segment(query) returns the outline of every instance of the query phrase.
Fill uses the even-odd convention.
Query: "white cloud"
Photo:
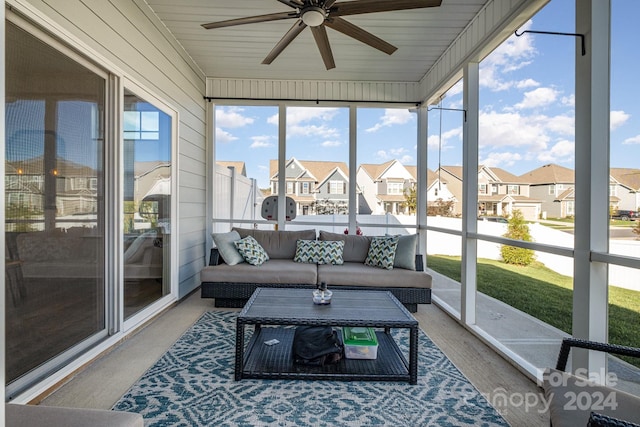
[[[238,138],[234,136],[230,133],[221,129],[222,128],[216,127],[215,132],[215,138],[217,143],[228,143],[238,139]]]
[[[522,80],[515,83],[515,87],[519,89],[524,89],[532,87],[539,87],[540,83],[530,78],[524,80]]]
[[[574,161],[575,145],[572,141],[566,140],[561,140],[552,146],[550,150],[544,152],[538,153],[537,159],[542,162],[565,163],[569,162]]]
[[[486,158],[482,159],[479,163],[490,167],[503,167],[501,168],[512,166],[522,159],[522,157],[519,153],[503,152],[499,153],[497,152],[493,152],[488,154]]]
[[[337,140],[328,140],[321,143],[322,148],[323,147],[337,147],[341,145],[343,143]]]
[[[380,150],[376,152],[376,157],[381,158],[379,159],[385,160],[390,158],[390,155],[384,150]]]
[[[611,111],[610,114],[610,130],[614,130],[626,123],[630,116],[629,114],[624,112],[625,111]]]
[[[640,144],[640,135],[637,135],[637,136],[625,139],[622,144],[625,145]]]
[[[451,140],[455,140],[459,144],[462,140],[463,135],[463,131],[462,127],[459,127],[443,132],[442,137],[442,143],[440,147],[441,151],[445,151],[452,148]],[[440,135],[432,135],[428,137],[427,143],[429,149],[438,149],[439,145]]]
[[[531,63],[532,58],[538,53],[533,44],[534,38],[528,35],[520,37],[512,35],[486,58],[482,62],[482,66],[480,72],[480,85],[488,88],[494,91],[502,91],[507,90],[513,87],[524,88],[538,86],[537,82],[530,79],[518,81],[510,81],[505,74],[523,68]],[[532,26],[532,21],[527,21],[519,31],[528,29]]]
[[[481,147],[522,147],[535,152],[546,149],[548,143],[550,139],[546,129],[548,118],[545,120],[541,117],[530,117],[522,116],[518,113],[507,113],[487,112],[482,114],[479,121],[480,125],[479,134]]]
[[[375,132],[384,127],[389,127],[395,125],[402,125],[410,122],[415,119],[415,115],[406,109],[385,109],[384,115],[380,118],[380,122],[376,123],[373,127],[366,129],[366,132]]]
[[[326,124],[331,121],[340,110],[336,108],[308,107],[291,107],[287,109],[287,133],[288,137],[303,136],[315,136],[327,139],[337,139],[340,135],[339,130]],[[268,124],[279,125],[278,115],[273,115],[267,119]],[[310,124],[313,122],[318,124]]]
[[[253,118],[242,115],[243,109],[239,107],[222,107],[216,110],[216,116],[215,114],[216,125],[225,128],[236,128],[245,126],[251,124],[253,124],[254,120]]]
[[[555,102],[558,97],[558,93],[555,89],[549,88],[538,88],[524,94],[524,98],[522,102],[515,104],[514,108],[520,109],[524,109],[541,107],[546,106]]]
[[[251,138],[253,142],[250,146],[250,148],[265,148],[274,146],[275,144],[271,142],[273,138],[270,136],[264,135],[262,136],[255,136],[251,137]]]
[[[415,161],[413,157],[409,155],[405,155],[398,159],[401,164],[406,165],[410,165],[415,164]]]

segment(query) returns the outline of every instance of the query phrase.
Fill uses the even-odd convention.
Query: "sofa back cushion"
[[[371,238],[366,236],[352,235],[348,235],[336,233],[332,233],[321,230],[319,236],[319,240],[324,241],[344,241],[343,258],[344,262],[356,262],[363,263],[367,257],[371,240]]]
[[[237,231],[241,238],[252,236],[264,249],[267,253],[270,259],[288,259],[293,260],[296,252],[296,246],[297,240],[316,240],[316,230],[287,231],[261,230],[238,228],[231,229]]]

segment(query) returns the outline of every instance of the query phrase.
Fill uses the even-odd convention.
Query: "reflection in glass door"
[[[155,106],[125,88],[123,129],[124,149],[124,252],[123,256],[124,270],[124,318],[128,318],[166,295],[170,293],[169,267],[171,216],[171,167],[172,117]]]
[[[105,233],[104,180],[104,119],[106,76],[69,52],[55,49],[10,21],[6,26],[5,207],[5,258],[6,380],[8,398],[48,370],[53,370],[70,349],[89,345],[101,335],[106,335],[104,261]]]

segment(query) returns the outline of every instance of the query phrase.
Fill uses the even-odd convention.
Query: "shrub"
[[[533,250],[506,245],[501,245],[501,255],[505,263],[523,266],[528,266],[533,262],[535,257]],[[515,210],[509,220],[507,233],[503,236],[515,240],[532,241],[528,226],[525,221],[521,211]]]

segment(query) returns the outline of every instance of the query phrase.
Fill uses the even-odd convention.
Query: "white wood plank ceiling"
[[[398,50],[391,56],[331,29],[327,30],[336,65],[334,69],[326,70],[309,28],[305,29],[270,65],[262,65],[262,61],[294,23],[296,19],[247,24],[231,27],[206,30],[200,24],[218,21],[294,10],[277,0],[145,0],[148,4],[206,75],[211,78],[305,80],[404,82],[419,82],[448,48],[483,9],[490,0],[443,0],[440,7],[401,11],[372,13],[344,17],[350,22],[396,46]],[[498,0],[498,2],[512,3],[517,0]],[[337,0],[341,3],[351,0]]]

